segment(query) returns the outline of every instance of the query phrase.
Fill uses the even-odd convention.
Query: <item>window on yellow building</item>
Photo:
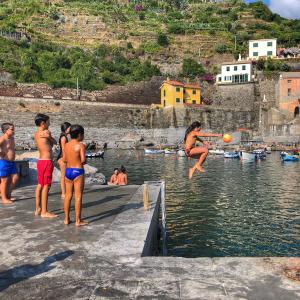
[[[176,87],[176,92],[180,92],[180,87]]]
[[[196,90],[193,90],[192,94],[195,95],[196,94]]]
[[[163,92],[164,98],[166,95],[166,90],[164,90]]]
[[[186,103],[186,101],[187,100],[183,99],[183,103]]]
[[[176,98],[176,103],[180,103],[180,98]]]
[[[196,100],[193,100],[192,103],[195,104],[196,104]]]

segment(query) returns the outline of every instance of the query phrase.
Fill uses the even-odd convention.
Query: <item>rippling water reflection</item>
[[[170,255],[188,257],[211,256],[299,256],[300,244],[300,194],[300,163],[281,163],[278,152],[268,156],[267,160],[259,163],[243,163],[237,160],[225,160],[221,157],[209,157],[205,165],[207,169],[207,174],[196,174],[191,182],[187,179],[188,161],[184,158],[178,158],[172,155],[168,156],[161,155],[151,156],[145,156],[142,151],[108,151],[105,160],[94,161],[94,163],[105,175],[110,176],[114,167],[118,167],[121,163],[125,165],[129,172],[129,180],[131,184],[141,184],[145,180],[152,180],[165,179],[167,195],[168,248]]]

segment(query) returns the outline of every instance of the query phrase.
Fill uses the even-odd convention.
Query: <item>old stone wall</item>
[[[16,127],[16,139],[19,144],[28,144],[33,145],[33,134],[35,130],[34,118],[37,113],[45,113],[49,115],[51,120],[51,130],[54,136],[58,137],[60,133],[60,124],[66,121],[83,125],[86,129],[86,141],[94,140],[100,143],[109,142],[111,147],[121,146],[141,139],[157,143],[176,143],[182,140],[185,128],[193,121],[198,120],[202,122],[204,130],[222,132],[229,131],[233,131],[241,127],[252,128],[253,114],[249,111],[240,111],[235,109],[208,107],[199,108],[167,109],[152,109],[148,106],[139,105],[111,104],[65,100],[30,99],[11,97],[0,97],[0,122],[13,122]]]
[[[215,90],[211,96],[213,99],[213,106],[220,106],[238,109],[240,109],[244,111],[248,110],[252,110],[254,106],[254,102],[256,101],[255,92],[255,83],[247,83],[243,84],[230,84],[216,85]]]
[[[246,128],[251,130],[256,129],[257,125],[255,122],[255,112],[251,111],[241,110],[233,108],[206,106],[207,107],[197,108],[175,109],[176,119],[177,125],[185,127],[189,126],[192,122],[196,121],[200,121],[202,124],[204,129],[214,131],[223,132],[230,131],[234,131],[240,128]]]

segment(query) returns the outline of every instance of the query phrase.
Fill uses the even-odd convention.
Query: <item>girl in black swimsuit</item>
[[[57,158],[57,161],[61,171],[61,199],[64,200],[66,191],[65,182],[65,177],[66,165],[62,159],[64,147],[67,142],[68,142],[68,138],[67,135],[68,135],[70,130],[71,124],[67,122],[64,122],[61,126],[61,134],[59,139],[59,143],[60,151]]]

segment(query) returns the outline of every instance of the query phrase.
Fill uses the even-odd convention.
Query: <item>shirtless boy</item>
[[[189,169],[189,179],[191,179],[196,169],[202,173],[206,172],[202,165],[204,162],[208,154],[208,143],[202,140],[200,137],[221,137],[224,135],[222,134],[213,134],[200,132],[201,128],[201,123],[197,121],[195,121],[190,125],[186,131],[184,140],[185,144],[185,151],[187,156],[191,158],[198,159],[197,163],[193,167]],[[204,147],[199,147],[195,145],[197,140],[198,141],[202,142],[203,146]]]
[[[17,170],[15,160],[15,152],[14,129],[14,125],[11,123],[2,123],[1,128],[3,134],[0,138],[0,167],[1,187],[2,203],[7,204],[12,203],[11,194],[14,187],[18,179]]]
[[[82,197],[84,186],[84,169],[83,167],[86,161],[86,152],[85,145],[81,143],[84,138],[84,128],[79,125],[71,125],[70,131],[71,141],[66,144],[63,153],[63,160],[67,166],[65,174],[66,182],[66,193],[64,201],[64,209],[65,215],[64,224],[68,225],[70,222],[70,206],[73,195],[73,188],[75,195],[75,226],[83,226],[89,223],[81,219],[82,202]]]
[[[37,163],[38,183],[36,190],[36,204],[35,215],[40,215],[44,218],[53,218],[58,216],[54,214],[47,211],[47,207],[48,203],[48,195],[52,182],[52,175],[54,167],[53,162],[53,156],[52,149],[54,144],[56,144],[56,140],[52,136],[49,130],[50,122],[49,116],[42,114],[37,114],[35,118],[35,123],[38,128],[34,136],[36,145],[38,149],[39,153],[39,159]]]

